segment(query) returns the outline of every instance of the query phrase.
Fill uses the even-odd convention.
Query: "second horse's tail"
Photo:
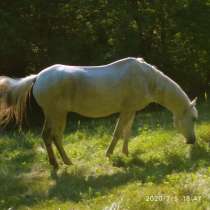
[[[8,77],[0,77],[0,125],[7,125],[11,120],[15,120],[17,124],[21,125],[23,121],[24,117],[24,115],[26,112],[27,99],[30,94],[30,91],[36,79],[37,75],[31,75],[24,78],[18,79],[12,79]]]

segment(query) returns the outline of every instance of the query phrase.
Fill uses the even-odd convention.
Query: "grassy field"
[[[186,209],[192,210],[209,209],[210,203],[210,104],[203,104],[198,106],[200,116],[196,127],[197,143],[193,147],[185,144],[184,138],[173,129],[171,115],[167,111],[151,112],[140,112],[136,118],[133,129],[133,134],[129,145],[130,153],[129,158],[121,155],[122,141],[118,144],[113,156],[108,160],[105,156],[105,151],[111,139],[116,117],[96,120],[83,120],[78,125],[78,129],[70,129],[70,123],[65,134],[64,146],[75,165],[67,167],[61,165],[56,177],[48,164],[46,152],[41,146],[42,142],[38,131],[29,132],[22,134],[15,132],[0,134],[0,210],[27,210],[31,209],[36,210],[110,210],[173,209]]]

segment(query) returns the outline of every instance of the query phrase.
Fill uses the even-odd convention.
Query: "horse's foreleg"
[[[123,143],[122,152],[126,155],[128,155],[128,142],[131,132],[132,125],[135,117],[135,113],[134,113],[130,115],[130,119],[129,117],[127,121],[124,125],[123,132],[123,137],[124,141]]]
[[[136,115],[132,112],[121,112],[118,121],[115,128],[112,140],[106,152],[106,156],[110,156],[113,152],[116,145],[120,137],[121,138],[122,136],[124,127],[128,124],[129,120],[130,122],[132,117]],[[125,146],[126,148],[126,144],[125,142]],[[131,124],[132,126],[132,123]]]

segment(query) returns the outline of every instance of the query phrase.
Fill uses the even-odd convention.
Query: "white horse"
[[[123,138],[124,140],[122,152],[128,155],[128,139],[136,111],[140,110],[152,102],[157,103],[167,108],[173,113],[175,126],[184,136],[189,144],[193,144],[195,140],[194,123],[198,116],[196,108],[195,109],[196,99],[191,102],[181,87],[155,67],[147,63],[141,58],[126,58],[107,65],[99,66],[70,66],[57,64],[49,67],[43,70],[37,75],[33,75],[20,79],[12,79],[8,77],[0,77],[0,86],[1,122],[5,124],[14,119],[21,124],[26,107],[26,100],[31,91],[39,106],[42,108],[45,118],[42,136],[45,143],[48,154],[50,164],[57,168],[58,166],[52,147],[52,142],[56,146],[65,164],[72,164],[62,145],[62,138],[66,123],[66,117],[68,112],[75,112],[85,116],[95,118],[108,116],[114,113],[120,113],[114,132],[112,140],[107,150],[106,155],[108,156],[112,154],[118,139]]]

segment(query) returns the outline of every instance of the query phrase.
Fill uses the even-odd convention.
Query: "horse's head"
[[[174,116],[174,125],[178,130],[179,132],[183,134],[186,139],[186,143],[190,144],[194,144],[196,140],[194,128],[195,121],[196,121],[198,117],[198,113],[196,107],[195,108],[197,98],[195,98],[189,105],[186,110],[185,109],[181,116]]]

